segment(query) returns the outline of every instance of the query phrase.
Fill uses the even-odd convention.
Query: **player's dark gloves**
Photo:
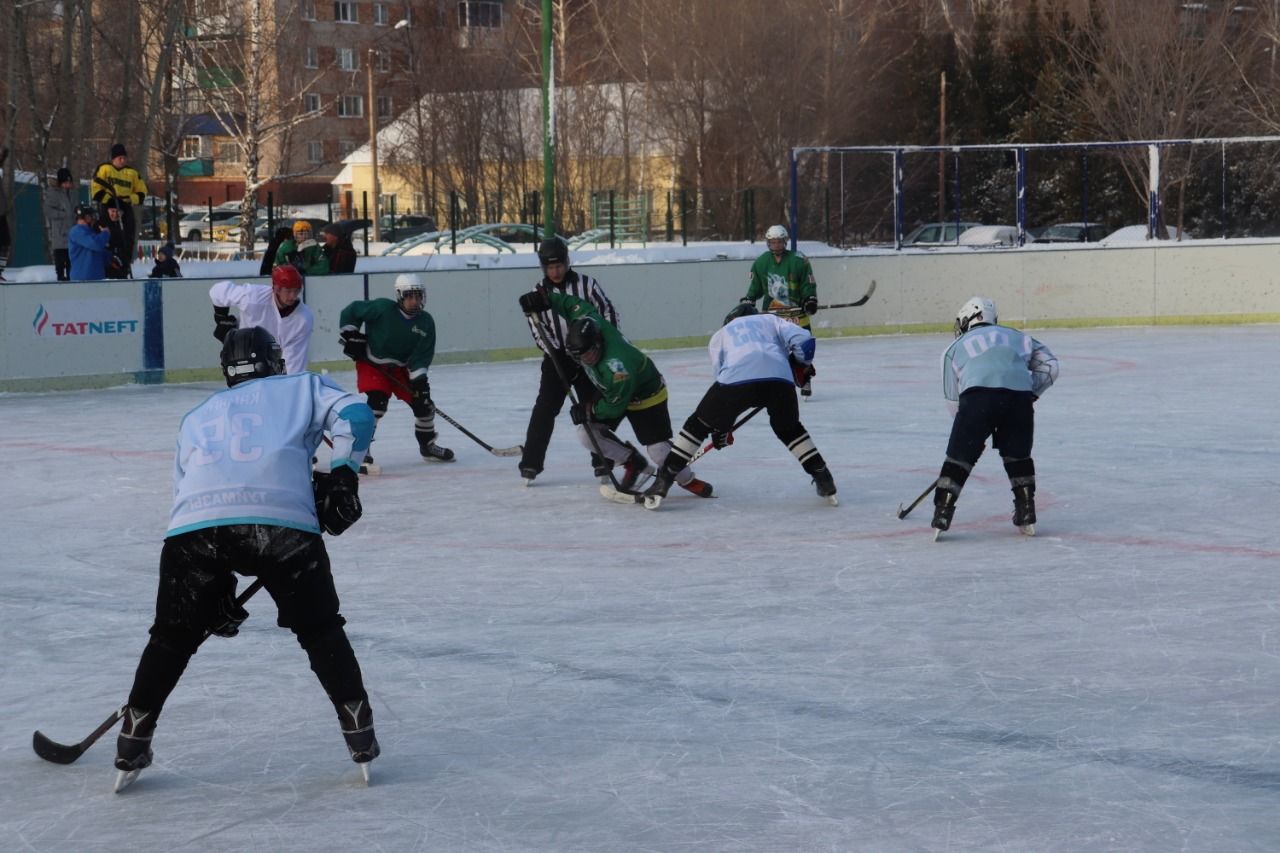
[[[712,444],[715,449],[721,450],[730,445],[735,441],[731,432],[713,431],[711,437]]]
[[[211,614],[208,631],[213,635],[224,637],[235,637],[238,633],[239,627],[247,618],[249,614],[236,600],[236,581],[234,576],[228,576],[227,583],[228,588],[222,599],[218,602],[216,611]]]
[[[797,387],[803,387],[808,381],[812,377],[816,375],[816,368],[811,364],[806,364],[799,361],[792,357],[790,361],[793,372],[793,378]]]
[[[818,300],[815,295],[804,300],[803,307],[805,314],[810,315],[815,315],[818,311]]]
[[[357,362],[368,361],[368,340],[366,335],[356,330],[348,330],[341,333],[340,338],[344,353],[350,358]]]
[[[519,298],[519,302],[523,312],[527,315],[550,310],[551,306],[550,300],[545,293],[540,290],[536,290],[522,294]]]
[[[223,342],[230,331],[238,328],[238,319],[234,316],[230,314],[230,307],[214,307],[215,328],[212,333],[219,342]]]
[[[587,411],[581,403],[571,405],[570,414],[571,420],[574,425],[583,425],[589,421],[589,417]]]
[[[343,465],[329,473],[315,472],[313,478],[317,512],[321,528],[326,532],[335,536],[340,535],[362,516],[362,506],[358,496],[358,476],[349,466]]]

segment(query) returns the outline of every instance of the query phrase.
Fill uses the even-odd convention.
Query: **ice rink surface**
[[[565,413],[558,422],[545,473],[525,490],[512,460],[495,458],[443,423],[441,441],[458,453],[455,465],[419,462],[408,408],[395,402],[374,446],[385,475],[362,481],[365,519],[329,545],[348,630],[364,670],[383,750],[366,789],[302,652],[260,595],[238,639],[210,639],[194,659],[159,722],[155,762],[125,794],[112,794],[114,732],[69,767],[45,763],[30,751],[32,730],[76,742],[125,699],[151,617],[157,562],[169,506],[172,449],[180,416],[218,387],[212,383],[0,396],[3,564],[0,574],[0,756],[0,849],[8,851],[962,851],[1274,851],[1280,848],[1280,620],[1278,327],[1058,329],[1035,333],[1061,358],[1060,382],[1038,405],[1039,536],[1021,537],[1009,522],[1010,492],[997,456],[987,451],[962,495],[951,534],[932,542],[927,502],[903,522],[894,513],[937,476],[949,427],[937,373],[944,335],[821,340],[814,394],[801,416],[834,471],[842,505],[827,507],[761,417],[696,466],[718,496],[704,501],[676,489],[658,512],[601,500]],[[528,362],[433,367],[435,402],[495,446],[521,442],[539,365]],[[704,350],[654,352],[669,384],[677,429],[710,382]]]

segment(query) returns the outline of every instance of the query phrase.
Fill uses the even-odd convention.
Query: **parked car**
[[[437,231],[436,222],[432,217],[423,215],[397,215],[393,218],[389,215],[385,215],[380,218],[379,222],[381,237],[384,241],[395,242]]]
[[[1050,225],[1036,238],[1035,243],[1062,243],[1095,242],[1101,241],[1107,233],[1107,227],[1099,223],[1070,222]]]
[[[1124,242],[1147,242],[1148,238],[1148,224],[1126,226],[1116,230],[1106,236],[1102,241],[1107,243]],[[1176,229],[1166,225],[1166,240],[1178,240]],[[1185,233],[1182,239],[1186,239]]]
[[[978,247],[1001,247],[1014,246],[1018,244],[1018,230],[1016,226],[1002,225],[980,225],[968,229],[961,234],[958,239],[959,245]]]
[[[255,224],[255,241],[262,242],[270,242],[272,228],[279,228],[284,227],[292,229],[293,225],[299,219],[291,218],[277,218],[273,226],[269,228],[265,217]],[[328,220],[320,218],[303,217],[303,219],[311,224],[314,239],[319,239],[321,229],[328,224]]]
[[[924,246],[955,245],[959,237],[964,231],[981,224],[976,222],[952,222],[927,223],[916,228],[906,235],[902,241],[902,246]]]
[[[143,206],[138,225],[138,236],[143,239],[155,239],[156,229],[158,228],[160,240],[168,237],[168,222],[166,212],[163,206],[152,207],[148,204]],[[175,213],[179,221],[185,214],[181,208],[175,208]]]
[[[182,239],[189,241],[199,241],[212,239],[212,230],[210,220],[210,212],[206,210],[198,210],[188,214],[181,219],[178,224],[178,232]],[[219,210],[215,209],[212,213],[212,224],[216,226],[219,223],[238,218],[239,212],[231,210]]]

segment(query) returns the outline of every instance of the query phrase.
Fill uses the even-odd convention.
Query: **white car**
[[[1148,224],[1124,226],[1108,235],[1101,241],[1107,243],[1121,243],[1144,242],[1148,241]],[[1176,229],[1166,225],[1165,228],[1167,240],[1174,241],[1178,240]],[[1185,233],[1182,239],[1186,239]]]
[[[958,238],[959,245],[977,247],[1001,247],[1016,246],[1018,242],[1018,230],[1015,226],[1003,225],[979,225],[964,231]]]
[[[924,224],[914,229],[903,238],[902,243],[903,247],[912,246],[934,246],[955,245],[959,236],[967,230],[981,224],[976,222],[958,222],[950,221]]]

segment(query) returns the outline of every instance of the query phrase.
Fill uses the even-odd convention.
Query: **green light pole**
[[[556,234],[554,219],[554,177],[555,173],[553,96],[554,92],[554,56],[552,48],[553,21],[552,12],[552,0],[542,0],[542,98],[543,120],[543,208],[544,238],[549,239]]]

